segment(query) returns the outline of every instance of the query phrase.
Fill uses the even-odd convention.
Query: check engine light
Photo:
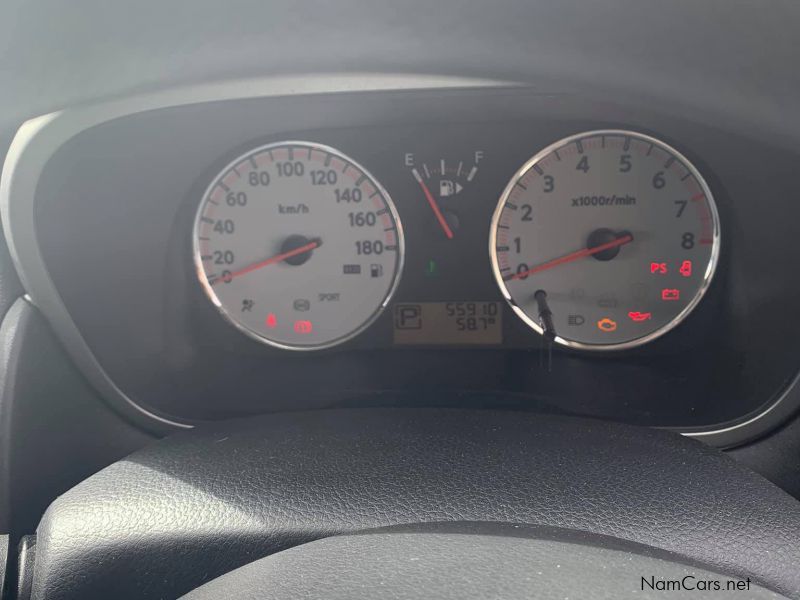
[[[607,317],[598,321],[597,324],[598,329],[605,332],[614,332],[617,328],[617,323],[613,320]]]

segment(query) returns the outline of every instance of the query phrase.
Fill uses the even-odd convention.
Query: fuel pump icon
[[[463,187],[460,183],[445,179],[438,182],[440,183],[439,187],[440,189],[439,193],[440,197],[444,197],[453,196],[457,194],[463,190]]]

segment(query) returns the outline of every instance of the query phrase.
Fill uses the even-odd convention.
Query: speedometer
[[[330,347],[350,339],[372,323],[388,303],[398,283],[403,264],[404,240],[401,224],[391,198],[374,177],[354,161],[333,148],[314,143],[290,141],[263,146],[238,157],[219,172],[205,192],[196,215],[193,239],[195,267],[204,291],[223,316],[244,333],[266,344],[290,350],[310,350]]]
[[[623,349],[649,342],[678,325],[700,301],[710,283],[718,261],[720,240],[718,212],[710,190],[697,169],[678,151],[661,141],[633,131],[601,130],[571,136],[549,146],[525,163],[510,181],[500,199],[492,220],[490,251],[495,278],[508,303],[529,326],[565,346],[593,350]]]

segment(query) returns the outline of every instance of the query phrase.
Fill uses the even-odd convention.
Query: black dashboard
[[[677,429],[725,446],[752,438],[797,404],[790,388],[798,367],[790,348],[800,326],[790,315],[800,293],[797,283],[785,277],[797,263],[796,251],[785,249],[795,224],[785,217],[799,191],[792,175],[798,157],[765,141],[635,104],[575,92],[545,91],[518,85],[443,80],[437,84],[389,85],[298,94],[225,93],[187,100],[152,97],[94,106],[31,122],[11,147],[12,167],[34,182],[27,196],[23,176],[10,179],[18,194],[6,207],[6,233],[32,298],[49,315],[81,365],[119,408],[155,429],[268,412],[342,406],[457,406],[502,408],[593,417]],[[719,256],[706,293],[675,327],[645,344],[603,352],[551,342],[513,310],[493,274],[489,243],[493,214],[506,185],[527,159],[561,138],[590,131],[621,131],[663,141],[704,177],[718,210]],[[192,254],[193,226],[205,191],[222,168],[243,153],[286,140],[303,140],[338,150],[365,168],[392,198],[405,240],[404,264],[393,294],[363,330],[334,347],[298,353],[264,344],[231,325],[207,297]],[[589,327],[607,326],[608,299],[592,297],[602,311],[589,314]],[[435,193],[437,214],[415,175],[421,173]]]
[[[24,599],[220,597],[227,594],[343,596],[462,597],[545,593],[575,596],[651,597],[677,573],[751,594],[799,598],[800,472],[798,217],[800,142],[797,1],[728,0],[583,0],[216,1],[7,0],[0,11],[0,488],[0,597]]]

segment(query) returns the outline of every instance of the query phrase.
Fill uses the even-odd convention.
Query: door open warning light
[[[598,329],[605,332],[614,332],[617,328],[617,323],[613,320],[607,317],[598,321],[597,324]]]
[[[684,277],[690,277],[692,273],[692,262],[689,260],[684,260],[681,265],[679,269],[680,274]]]
[[[628,313],[629,318],[635,322],[642,322],[648,320],[650,320],[652,316],[652,312],[645,312],[633,311]]]

